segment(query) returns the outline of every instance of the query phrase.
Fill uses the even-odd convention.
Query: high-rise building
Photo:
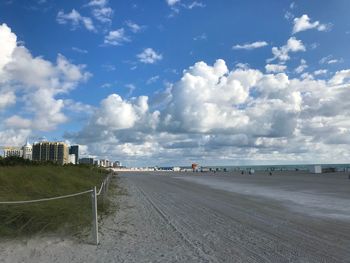
[[[18,157],[22,157],[23,153],[21,149],[18,147],[7,147],[3,149],[3,157],[10,157],[14,156]]]
[[[69,150],[69,154],[74,154],[75,156],[75,164],[78,164],[79,158],[79,146],[77,145],[72,145],[74,146],[70,146]]]
[[[23,158],[25,159],[32,160],[32,145],[28,143],[28,140],[27,142],[22,148],[23,154]]]
[[[115,161],[113,164],[113,166],[114,168],[122,166],[120,165],[122,164],[118,161]]]
[[[76,164],[76,158],[75,154],[69,154],[69,156],[68,160],[69,158],[68,163],[71,164]]]
[[[101,159],[100,162],[100,166],[103,167],[110,167],[111,166],[111,162],[107,159]]]
[[[33,146],[33,154],[32,159],[36,161],[51,161],[56,162],[60,164],[66,164],[68,163],[68,159],[69,151],[67,144],[63,142],[38,142],[40,143],[35,143]]]

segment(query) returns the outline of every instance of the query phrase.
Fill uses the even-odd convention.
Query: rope
[[[34,200],[20,201],[8,201],[0,202],[0,204],[19,204],[32,203],[48,201],[54,200],[67,198],[72,197],[89,193],[93,192],[93,190],[87,190],[87,191],[76,193],[68,195],[61,196],[49,198],[46,198]]]
[[[101,195],[102,190],[104,186],[107,182],[108,181],[109,181],[110,176],[108,175],[107,177],[102,183],[99,190],[96,195],[98,196]]]
[[[105,182],[103,181],[97,194],[95,195],[99,196],[100,195]]]
[[[0,200],[0,205],[3,204],[19,204],[34,203],[48,201],[54,200],[67,198],[85,194],[93,192],[93,190],[87,190],[87,191],[76,193],[68,195],[60,196],[56,197],[39,199],[35,200],[19,201],[5,201],[1,202]],[[105,183],[109,180],[109,175],[102,183],[98,192],[96,195],[99,196]]]

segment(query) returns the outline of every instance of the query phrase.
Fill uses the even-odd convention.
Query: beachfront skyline
[[[28,138],[33,141],[42,137],[81,145],[81,154],[120,160],[127,165],[188,165],[192,162],[213,165],[299,163],[349,163],[350,125],[349,118],[350,104],[350,56],[348,49],[350,38],[350,20],[347,15],[350,5],[349,1],[268,1],[207,1],[161,0],[148,3],[144,1],[109,1],[105,0],[75,1],[34,0],[28,1],[9,0],[0,2],[0,145],[22,145]]]

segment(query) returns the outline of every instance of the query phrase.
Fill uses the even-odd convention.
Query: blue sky
[[[23,144],[27,138],[34,141],[41,137],[81,144],[82,154],[103,158],[118,159],[130,165],[184,165],[194,161],[205,164],[288,163],[347,162],[350,124],[347,120],[350,108],[348,103],[350,68],[349,62],[350,22],[347,12],[350,6],[349,1],[207,1],[203,0],[115,1],[100,0],[70,1],[35,0],[27,1],[8,0],[0,2],[0,115],[3,121],[0,127],[0,145]]]

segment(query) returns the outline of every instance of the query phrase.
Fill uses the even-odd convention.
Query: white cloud
[[[83,49],[76,47],[72,47],[72,50],[79,53],[86,54],[89,52],[85,49]]]
[[[123,101],[121,97],[116,94],[112,94],[101,102],[101,107],[95,116],[95,120],[97,125],[107,127],[112,130],[124,129],[133,127],[137,119],[138,119],[137,112],[133,104]]]
[[[116,70],[116,66],[112,64],[103,64],[101,67],[105,70],[109,72],[114,71]]]
[[[16,42],[17,42],[17,38],[15,34],[11,32],[11,29],[5,24],[1,24],[3,25],[0,25],[0,71],[0,77],[2,76],[4,66],[9,63],[12,59],[12,55],[17,45]],[[0,83],[1,83],[1,79],[0,79]]]
[[[190,163],[193,158],[207,163],[213,160],[217,164],[220,160],[216,156],[225,156],[223,162],[247,161],[251,160],[264,162],[280,160],[287,162],[300,162],[320,160],[336,161],[344,154],[349,158],[348,149],[350,126],[348,118],[350,111],[350,70],[342,70],[325,80],[301,76],[290,78],[286,73],[266,74],[247,66],[229,70],[224,60],[217,60],[213,66],[199,61],[184,71],[178,81],[168,85],[166,89],[148,102],[148,98],[142,96],[127,100],[114,93],[103,100],[86,127],[80,133],[68,135],[86,145],[99,156],[109,155],[131,162],[136,155],[139,163],[147,163],[151,160],[157,160],[157,164],[174,162],[180,160]]]
[[[86,6],[90,7],[91,8],[91,12],[94,18],[100,22],[106,24],[110,25],[112,23],[112,19],[114,12],[114,10],[110,7],[108,6],[109,2],[108,0],[91,0]]]
[[[282,72],[286,70],[287,66],[278,64],[267,64],[266,66],[265,64],[265,69],[267,73],[277,73]]]
[[[207,40],[207,35],[205,33],[201,33],[203,34],[193,37],[194,42],[195,41],[202,40]]]
[[[0,145],[11,146],[21,146],[23,145],[30,134],[32,132],[28,129],[8,129],[0,131]]]
[[[101,88],[111,88],[112,86],[112,84],[110,83],[105,83],[101,85]]]
[[[0,90],[0,110],[7,108],[7,107],[15,104],[16,102],[16,97],[13,91],[1,92]]]
[[[337,71],[330,81],[329,80],[330,84],[335,85],[343,84],[345,80],[350,80],[350,70],[348,69],[346,70]]]
[[[263,47],[267,46],[269,44],[265,41],[256,41],[258,42],[248,43],[241,45],[238,44],[233,46],[232,48],[237,50],[241,49],[250,50]]]
[[[294,18],[293,34],[295,34],[299,32],[311,29],[316,29],[319,31],[328,31],[332,25],[322,24],[318,21],[316,21],[312,23],[311,24],[310,19],[307,14],[305,14],[298,18]]]
[[[129,20],[125,22],[126,24],[133,33],[137,33],[143,30],[144,27],[137,24]]]
[[[5,120],[5,125],[8,127],[18,129],[29,129],[31,126],[31,121],[27,119],[21,117],[17,115],[13,115]]]
[[[109,7],[102,7],[100,8],[94,8],[92,11],[92,13],[95,18],[96,19],[103,23],[110,23],[112,22],[112,18],[114,13],[113,9]]]
[[[108,0],[92,0],[86,5],[90,6],[99,7],[104,7],[108,2]]]
[[[328,61],[327,60],[327,64],[334,64],[342,62],[342,60],[334,59],[332,59]]]
[[[301,59],[300,64],[295,70],[295,72],[299,74],[303,72],[308,66],[306,63],[307,62],[303,59]]]
[[[160,77],[159,75],[155,75],[157,76],[153,76],[146,81],[147,86],[148,85],[158,81]]]
[[[136,88],[136,86],[134,84],[130,83],[128,84],[125,85],[125,86],[128,90],[127,97],[130,97]]]
[[[270,62],[275,60],[276,59],[280,60],[280,61],[284,62],[290,59],[289,53],[291,52],[295,52],[306,51],[306,49],[301,40],[297,40],[295,37],[290,37],[285,45],[279,48],[278,47],[274,47],[272,48],[272,52],[274,56],[273,58],[267,60],[267,62]]]
[[[124,44],[125,42],[129,42],[131,41],[129,37],[125,35],[125,31],[124,28],[122,28],[112,31],[109,32],[108,35],[105,36],[104,40],[104,44],[109,45],[118,46]]]
[[[166,0],[166,2],[169,6],[173,6],[181,1],[179,0]]]
[[[197,1],[193,1],[188,3],[181,2],[181,0],[166,0],[166,2],[171,9],[172,12],[167,16],[170,18],[171,18],[180,13],[181,9],[184,9],[191,10],[195,8],[204,8],[206,5],[204,3]]]
[[[331,55],[327,55],[329,56],[326,56],[320,59],[319,63],[322,64],[331,64],[342,63],[343,61],[343,59],[342,58],[338,59],[335,58]]]
[[[206,5],[201,2],[195,1],[193,1],[193,2],[187,5],[184,6],[188,9],[192,9],[197,7],[202,8],[206,7],[204,6]]]
[[[328,70],[324,69],[322,69],[314,71],[314,75],[319,76],[317,75],[322,75],[327,74]]]
[[[91,18],[87,17],[81,16],[79,12],[74,9],[69,13],[64,13],[62,10],[58,12],[56,19],[56,21],[60,24],[66,24],[70,23],[72,27],[71,27],[73,31],[81,25],[83,25],[87,30],[92,31],[96,31],[95,27]]]
[[[5,124],[13,129],[19,129],[28,128],[36,130],[52,130],[58,125],[68,120],[63,112],[64,108],[63,100],[55,98],[61,94],[67,93],[75,87],[79,82],[87,80],[92,75],[84,71],[85,65],[75,65],[71,63],[63,56],[59,54],[55,64],[41,57],[33,57],[29,51],[23,46],[19,46],[13,40],[17,38],[5,24],[0,26],[0,32],[6,31],[7,35],[2,35],[1,42],[8,43],[12,43],[12,51],[9,58],[9,52],[3,52],[0,56],[0,61],[6,61],[2,68],[3,74],[0,74],[0,107],[5,108],[10,105],[16,105],[18,95],[18,101],[22,102],[23,106],[17,105],[16,111],[20,112],[20,109],[27,113],[30,117],[24,118],[19,115],[14,115],[6,120]],[[24,120],[21,127],[20,120]]]
[[[145,48],[141,53],[137,55],[137,59],[138,58],[140,62],[147,64],[153,64],[157,62],[158,61],[162,60],[163,58],[162,54],[160,54],[155,51],[151,48]]]

